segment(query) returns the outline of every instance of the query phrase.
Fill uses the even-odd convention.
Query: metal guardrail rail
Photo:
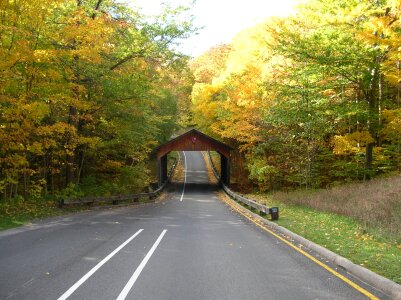
[[[117,205],[121,201],[128,201],[132,200],[134,202],[139,202],[139,200],[144,198],[148,198],[148,202],[149,201],[156,198],[163,190],[167,185],[171,178],[178,163],[176,158],[169,172],[167,180],[159,187],[154,191],[148,193],[144,193],[123,195],[119,195],[103,197],[87,197],[71,199],[61,199],[59,202],[59,207],[62,207],[66,205],[70,205],[87,204],[89,205],[97,203],[105,203],[110,202],[114,205]]]
[[[208,152],[209,159],[211,163],[213,173],[219,181],[222,187],[226,194],[230,196],[231,198],[244,204],[257,210],[258,210],[260,215],[265,215],[270,214],[271,216],[271,220],[278,220],[279,218],[279,208],[277,207],[272,207],[270,208],[255,201],[251,199],[249,199],[233,191],[220,180],[220,177],[217,172],[210,154],[210,152]]]

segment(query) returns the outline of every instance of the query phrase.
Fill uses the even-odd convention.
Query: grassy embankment
[[[58,198],[62,197],[61,195],[44,198],[30,199],[25,200],[21,198],[13,199],[5,201],[6,200],[0,200],[0,230],[3,230],[24,225],[36,219],[51,217],[89,209],[89,206],[79,206],[59,208],[58,205]],[[157,181],[155,168],[156,162],[152,160],[149,164],[151,168],[150,181],[155,182]],[[84,191],[77,192],[76,195],[80,197],[91,196],[93,191],[96,190],[95,185],[87,190],[90,192]],[[175,158],[178,158],[178,154],[174,152],[169,156],[168,165],[169,170],[172,166]],[[97,189],[97,195],[95,196],[103,196],[98,192],[102,192]],[[63,197],[69,193],[65,190]]]
[[[78,206],[66,208],[58,208],[56,199],[30,199],[26,200],[22,199],[11,199],[13,200],[0,201],[0,230],[3,230],[21,226],[26,224],[33,220],[61,215],[84,210],[88,208],[85,206]]]
[[[276,223],[290,230],[349,259],[354,262],[396,282],[401,284],[401,175],[389,178],[378,179],[363,183],[355,183],[323,190],[264,193],[247,195],[247,197],[254,199],[269,206],[278,206],[280,210],[280,218]],[[216,164],[218,157],[213,157]]]

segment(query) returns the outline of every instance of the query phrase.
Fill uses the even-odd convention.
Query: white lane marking
[[[90,277],[103,265],[116,254],[131,241],[143,231],[143,229],[140,229],[112,252],[101,261],[87,273],[70,288],[61,296],[57,299],[60,300],[64,300],[68,298],[72,293]]]
[[[145,257],[135,271],[119,295],[116,300],[124,300],[127,296],[133,286],[152,255],[158,246],[167,231],[168,230],[164,229]]]
[[[184,157],[184,163],[185,167],[184,172],[184,182],[182,194],[180,200],[182,203],[184,195],[185,191],[186,180],[187,168],[186,158],[185,151],[183,151]]]

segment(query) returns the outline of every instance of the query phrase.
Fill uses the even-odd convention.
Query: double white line
[[[137,236],[144,230],[140,229],[134,234],[108,255],[87,273],[80,279],[61,296],[57,300],[64,300],[68,298],[72,294],[88,279],[101,267],[116,254]],[[133,286],[135,282],[146,265],[148,261],[160,243],[165,234],[167,231],[165,228],[162,232],[145,257],[135,271],[117,298],[117,300],[124,300]]]

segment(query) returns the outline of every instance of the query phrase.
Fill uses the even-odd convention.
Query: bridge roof
[[[193,129],[186,132],[155,148],[153,151],[157,156],[159,158],[167,154],[172,151],[216,151],[228,158],[230,155],[230,151],[233,150],[231,147],[201,132],[195,129]]]

